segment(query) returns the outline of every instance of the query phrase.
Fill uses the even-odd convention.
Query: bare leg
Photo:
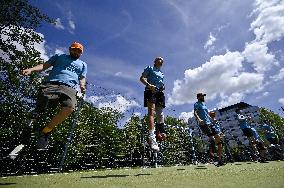
[[[155,104],[153,103],[147,102],[148,110],[148,130],[150,131],[154,131],[154,118],[155,108]]]
[[[223,147],[221,143],[221,139],[219,135],[218,134],[214,136],[215,140],[215,144],[216,143],[218,147],[218,151],[219,161],[223,160],[222,159]]]
[[[148,125],[149,135],[150,145],[153,150],[158,151],[159,151],[159,149],[158,145],[156,141],[156,137],[154,133],[154,118],[155,108],[155,104],[153,103],[148,102],[147,104],[148,108]]]
[[[51,120],[45,127],[42,131],[43,133],[47,133],[52,131],[54,127],[63,122],[74,110],[72,107],[62,107],[61,109]]]

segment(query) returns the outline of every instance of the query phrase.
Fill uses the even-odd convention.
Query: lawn
[[[102,188],[106,187],[117,188],[127,188],[140,187],[159,188],[196,187],[200,188],[207,187],[246,188],[244,187],[255,188],[271,188],[275,187],[284,188],[284,161],[273,161],[275,162],[263,163],[234,163],[219,167],[212,165],[186,166],[165,167],[153,168],[135,168],[131,169],[127,168],[121,169],[110,169],[94,171],[86,171],[65,173],[49,174],[44,174],[33,176],[0,177],[0,187],[36,188],[52,187],[65,188],[97,187]]]

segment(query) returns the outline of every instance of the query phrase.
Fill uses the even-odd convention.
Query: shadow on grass
[[[139,177],[137,176],[149,176],[153,174],[137,174],[133,176]]]
[[[11,185],[15,185],[17,183],[0,183],[0,186]]]
[[[97,176],[83,177],[80,178],[97,178],[99,179],[102,178],[121,178],[130,176],[128,175],[105,175],[103,176]]]
[[[194,169],[207,169],[207,167],[205,166],[198,166]]]
[[[103,176],[97,176],[83,177],[80,178],[97,178],[99,179],[104,178],[122,178],[130,176],[131,175],[105,175]],[[153,175],[148,173],[146,174],[139,174],[133,175],[137,177],[142,176],[148,176]]]

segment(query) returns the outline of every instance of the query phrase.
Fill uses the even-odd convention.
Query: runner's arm
[[[146,74],[142,73],[141,78],[140,76],[140,81],[147,87],[151,89],[152,91],[156,91],[155,90],[156,87],[148,82],[147,79]]]
[[[203,122],[203,121],[199,116],[196,109],[194,109],[194,115],[196,118],[198,122],[198,124],[202,124]]]
[[[33,72],[38,72],[48,69],[50,66],[51,68],[51,65],[47,63],[43,63],[38,65],[37,65],[31,68],[22,70],[21,73],[23,75],[28,75],[32,73]]]
[[[82,93],[85,93],[86,91],[86,78],[85,77],[81,77],[79,81],[80,88]]]

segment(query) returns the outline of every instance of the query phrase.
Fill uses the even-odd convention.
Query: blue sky
[[[210,0],[205,1],[193,0],[86,0],[79,1],[69,0],[30,0],[30,3],[57,21],[56,25],[43,24],[37,31],[43,35],[45,42],[37,46],[45,59],[56,53],[68,52],[68,47],[72,41],[79,41],[84,45],[85,51],[81,58],[88,64],[88,71],[87,78],[90,85],[87,94],[87,99],[93,102],[96,107],[111,106],[127,114],[133,112],[144,115],[146,110],[143,106],[143,85],[139,82],[139,78],[145,67],[153,64],[153,59],[158,56],[164,57],[165,62],[162,68],[165,76],[167,103],[166,115],[184,118],[191,116],[197,92],[207,92],[206,102],[209,109],[220,108],[242,101],[255,105],[268,108],[277,113],[284,115],[279,109],[284,105],[283,82],[284,84],[284,48],[284,0],[248,0],[244,1],[230,0]]]

